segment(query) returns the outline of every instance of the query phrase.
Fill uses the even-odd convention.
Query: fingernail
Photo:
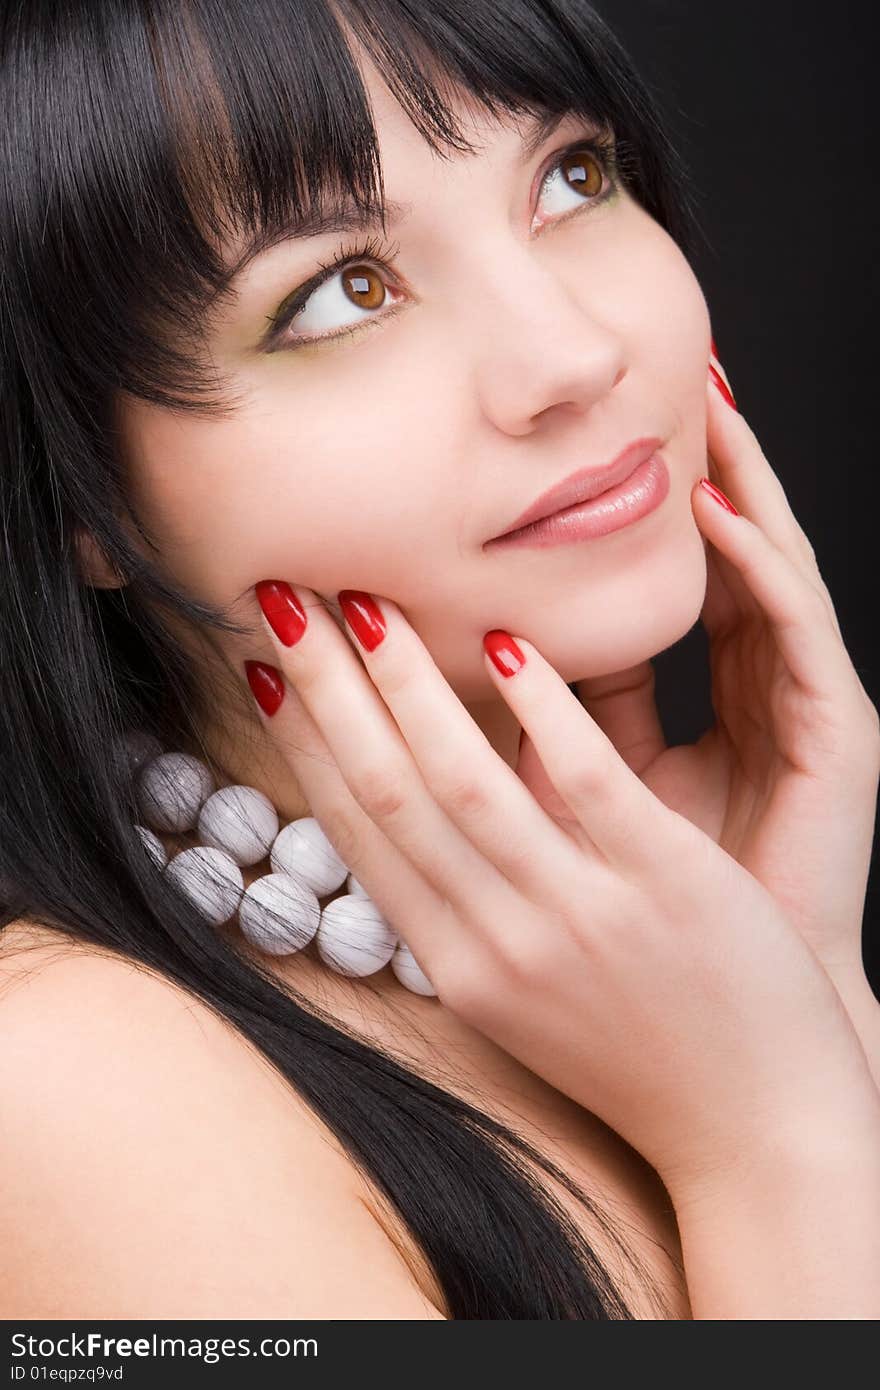
[[[712,380],[724,398],[731,407],[738,412],[738,408],[736,402],[730,389],[712,363],[709,363],[709,372]]]
[[[736,516],[740,514],[736,508],[719,488],[717,488],[708,478],[704,477],[700,479],[700,485],[712,498],[729,512]]]
[[[255,591],[263,613],[279,640],[286,646],[291,646],[299,641],[306,629],[307,623],[306,613],[290,585],[283,581],[261,581],[255,585]]]
[[[268,716],[274,716],[284,699],[284,685],[282,677],[276,668],[258,661],[248,660],[244,662],[247,679],[253,694],[259,705]]]
[[[347,623],[363,646],[369,651],[375,650],[385,637],[387,630],[386,622],[378,605],[370,595],[362,591],[352,591],[346,590],[338,592],[337,599]]]
[[[484,635],[483,642],[484,650],[500,673],[506,677],[516,674],[525,663],[525,656],[513,638],[505,630],[491,630]]]

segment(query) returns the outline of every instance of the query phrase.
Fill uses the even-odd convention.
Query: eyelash
[[[392,317],[403,305],[392,306],[373,319],[362,321],[322,335],[282,341],[284,332],[317,289],[334,275],[353,265],[372,261],[374,269],[389,270],[387,262],[393,261],[399,251],[399,243],[390,244],[377,237],[369,237],[356,242],[341,245],[331,259],[325,262],[318,261],[319,270],[299,287],[284,304],[277,315],[269,317],[269,328],[266,340],[269,351],[282,348],[287,351],[343,338],[359,332],[370,324]],[[581,150],[589,150],[607,181],[607,186],[599,193],[584,201],[583,206],[571,209],[547,224],[547,228],[557,226],[606,201],[619,189],[621,169],[619,154],[613,140],[591,135],[580,138],[552,156],[541,174],[538,185],[540,191],[553,171],[570,155]]]

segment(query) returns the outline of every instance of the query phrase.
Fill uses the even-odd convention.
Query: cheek
[[[439,455],[444,432],[434,427],[445,415],[441,388],[435,380],[427,420],[423,375],[411,358],[400,364],[394,401],[389,409],[386,362],[383,388],[369,380],[365,354],[359,353],[357,365],[338,362],[308,394],[307,409],[291,386],[293,366],[282,364],[276,379],[262,386],[251,407],[233,421],[186,421],[137,404],[125,415],[124,438],[133,506],[158,546],[168,573],[197,596],[213,602],[227,602],[262,578],[286,578],[327,594],[343,586],[389,591],[424,554],[426,535],[439,534],[440,508],[451,509],[450,493]]]
[[[676,396],[687,399],[695,390],[699,400],[704,401],[711,331],[709,310],[700,285],[690,265],[674,243],[667,239],[664,258],[665,265],[659,269],[665,280],[661,290],[655,292],[652,300],[653,322],[664,325],[667,350],[663,365],[663,376]]]
[[[630,362],[646,400],[653,400],[675,441],[674,451],[679,473],[675,485],[689,488],[706,467],[706,379],[712,330],[708,307],[701,287],[687,259],[670,236],[642,211],[638,209],[627,237],[622,237],[620,254],[615,254],[615,275],[608,302],[610,315],[618,307],[614,323],[629,346]]]
[[[704,391],[711,332],[708,305],[691,265],[673,239],[643,210],[634,206],[614,256],[614,274],[609,300],[609,313],[614,312],[613,305],[623,306],[624,324],[618,312],[614,320],[633,345],[633,362],[649,364],[653,377],[666,384],[671,400],[690,396],[695,386]]]
[[[473,450],[465,433],[471,422],[463,403],[468,397],[460,361],[439,351],[436,338],[392,331],[368,331],[348,345],[332,347],[307,366],[307,387],[296,383],[297,364],[280,360],[277,379],[261,386],[259,437],[251,428],[246,449],[265,460],[258,503],[245,502],[260,518],[265,531],[250,557],[242,557],[249,573],[273,564],[276,572],[327,595],[344,586],[382,593],[414,592],[445,564],[461,523],[461,501],[473,476]]]

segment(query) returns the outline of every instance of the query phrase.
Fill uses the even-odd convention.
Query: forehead
[[[534,137],[530,144],[537,144],[545,132],[562,119],[560,114],[543,112],[536,113],[492,112],[465,87],[454,83],[447,74],[433,74],[444,102],[453,113],[468,148],[461,150],[450,148],[434,149],[411,121],[370,56],[361,48],[355,47],[355,56],[367,94],[376,130],[384,173],[394,157],[411,156],[445,162],[480,157],[501,140]]]
[[[391,232],[442,194],[442,186],[450,171],[463,161],[478,161],[497,152],[500,160],[508,159],[513,151],[526,160],[565,118],[565,113],[492,113],[466,90],[440,77],[444,100],[453,114],[467,148],[434,147],[413,123],[367,53],[358,48],[357,58],[375,130],[380,181],[381,207],[365,209],[362,202],[337,187],[273,225],[261,226],[228,241],[224,247],[229,283],[235,284],[252,260],[282,241],[383,228]]]

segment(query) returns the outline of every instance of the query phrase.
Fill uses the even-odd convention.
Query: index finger
[[[794,515],[783,484],[769,462],[751,426],[738,408],[729,404],[722,390],[712,378],[711,370],[707,382],[707,443],[723,490],[740,512],[758,524],[775,544],[801,566],[818,576],[814,548]],[[722,367],[713,353],[714,365]]]
[[[783,485],[771,466],[748,422],[737,410],[731,408],[711,380],[707,380],[707,443],[718,473],[720,485],[740,513],[762,529],[765,534],[795,565],[823,600],[839,636],[840,628],[833,602],[819,570],[815,550],[793,513]]]
[[[384,612],[369,594],[343,590],[339,598],[363,660],[321,607],[285,581],[270,581],[258,586],[258,598],[272,610],[276,602],[282,604],[281,616],[263,614],[282,671],[316,721],[355,800],[438,892],[463,913],[497,915],[512,883],[541,900],[564,871],[558,856],[572,851],[571,842],[537,804],[509,766],[497,754],[440,673],[430,655],[392,602],[384,599]],[[289,646],[279,635],[288,611],[297,613],[298,635]],[[366,646],[356,610],[369,619]]]
[[[364,653],[370,674],[404,736],[428,785],[451,817],[515,885],[524,885],[535,901],[549,901],[585,867],[583,851],[590,851],[625,874],[654,874],[669,843],[663,834],[671,814],[628,766],[554,668],[524,639],[514,640],[506,632],[492,631],[483,636],[484,665],[532,742],[550,778],[575,818],[564,829],[538,804],[510,767],[496,754],[444,678],[418,636],[392,601],[383,598],[379,616],[389,635],[376,650]],[[500,675],[497,660],[489,659],[502,637],[520,665]],[[358,616],[343,602],[347,622]],[[369,595],[357,595],[358,601],[371,600]]]
[[[319,727],[291,685],[277,672],[274,678],[283,682],[283,697],[271,718],[272,734],[293,774],[310,811],[352,874],[394,928],[409,935],[409,923],[435,923],[444,909],[444,900],[370,818],[354,798]],[[248,669],[248,681],[253,684],[252,671]],[[422,942],[417,929],[416,948]]]

